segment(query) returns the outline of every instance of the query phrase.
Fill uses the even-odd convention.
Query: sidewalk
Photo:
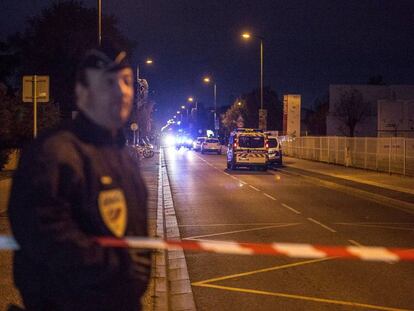
[[[392,174],[392,175],[385,173],[361,169],[345,167],[343,166],[314,161],[306,160],[285,156],[283,163],[286,167],[298,169],[310,172],[329,176],[363,184],[414,195],[414,178],[400,175]]]

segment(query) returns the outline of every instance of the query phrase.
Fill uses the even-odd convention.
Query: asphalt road
[[[260,243],[277,242],[287,242],[335,245],[360,245],[414,248],[414,212],[371,199],[358,192],[336,186],[334,181],[327,183],[319,182],[317,177],[308,178],[296,175],[287,165],[283,170],[263,172],[245,170],[227,171],[224,155],[205,155],[182,149],[178,151],[171,149],[166,152],[166,160],[180,232],[183,239],[195,239],[235,241]],[[332,258],[311,260],[264,256],[241,256],[186,252],[186,258],[196,304],[198,310],[401,310],[414,310],[414,263],[372,262]]]

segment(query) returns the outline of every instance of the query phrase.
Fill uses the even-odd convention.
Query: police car
[[[266,145],[266,135],[262,132],[264,131],[257,129],[239,128],[230,133],[227,155],[227,169],[233,170],[239,167],[246,167],[254,169],[260,169],[266,172],[268,161],[268,151]]]

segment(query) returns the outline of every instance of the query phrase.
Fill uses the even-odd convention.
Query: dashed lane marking
[[[357,246],[361,247],[362,245],[356,241],[354,240],[348,240],[350,243],[356,246]]]
[[[207,284],[195,285],[193,286],[198,286],[203,287],[212,288],[230,291],[246,293],[278,297],[285,298],[322,303],[338,305],[345,306],[357,307],[361,308],[377,310],[396,311],[410,311],[407,309],[403,309],[390,307],[386,307],[361,303],[322,298],[290,294],[273,292],[258,290],[240,288],[234,287],[224,286],[212,284]]]
[[[240,183],[245,184],[246,184],[248,183],[244,181],[239,179]]]
[[[281,205],[286,208],[297,214],[301,214],[301,212],[296,210],[296,209],[293,208],[284,203],[281,204]]]
[[[294,226],[300,225],[302,223],[288,223],[286,224],[281,224],[257,228],[253,228],[240,230],[229,231],[225,232],[217,233],[202,235],[194,236],[183,238],[181,239],[184,240],[195,240],[200,238],[218,236],[231,234],[238,233],[256,231],[270,229],[274,228],[278,228]]]
[[[336,233],[337,231],[331,228],[316,220],[312,218],[306,218],[310,221],[316,224],[317,224],[327,230],[333,233]]]
[[[266,193],[264,193],[262,194],[269,198],[275,201],[278,200],[276,198]]]
[[[251,185],[248,186],[256,191],[260,192],[261,190]]]

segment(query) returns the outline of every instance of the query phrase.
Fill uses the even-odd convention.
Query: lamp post
[[[219,130],[219,126],[217,122],[217,86],[215,80],[213,83],[214,102],[214,128],[216,131]],[[210,77],[204,77],[203,80],[205,83],[209,84],[212,82]]]
[[[245,40],[249,40],[252,37],[254,37],[260,40],[260,108],[262,112],[263,110],[263,78],[264,74],[263,73],[264,69],[263,62],[263,42],[264,38],[262,36],[252,35],[250,33],[246,32],[242,34],[242,38]]]
[[[102,4],[101,0],[98,0],[98,43],[99,47],[101,45],[102,37]]]

